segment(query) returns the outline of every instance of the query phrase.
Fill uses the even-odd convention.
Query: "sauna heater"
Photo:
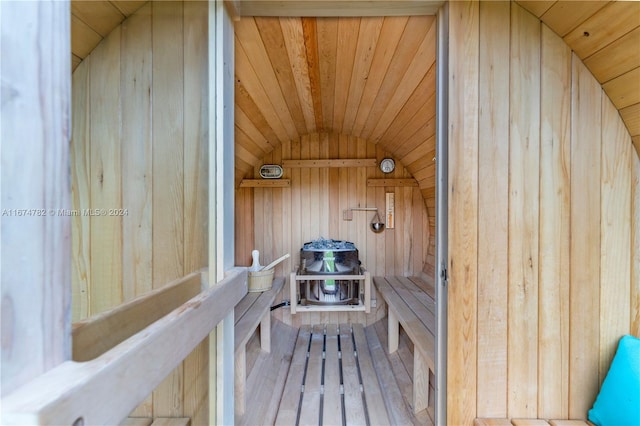
[[[358,257],[358,250],[352,242],[328,239],[320,239],[304,244],[300,252],[300,263],[297,273],[299,277],[298,285],[299,305],[358,305],[360,301],[360,280],[354,279],[345,279],[345,276],[361,274],[361,263]],[[304,279],[306,275],[310,279]]]

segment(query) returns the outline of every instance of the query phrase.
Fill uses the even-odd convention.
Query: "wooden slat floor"
[[[401,335],[399,351],[390,356],[385,349],[387,336],[386,319],[366,328],[359,324],[324,324],[302,327],[298,330],[273,320],[272,335],[272,353],[260,352],[259,340],[255,337],[250,340],[247,349],[247,412],[242,416],[236,418],[236,424],[245,425],[426,425],[433,424],[433,402],[428,409],[414,415],[410,403],[412,399],[412,347],[408,338]]]

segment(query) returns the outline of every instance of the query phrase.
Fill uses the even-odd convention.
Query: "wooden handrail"
[[[225,278],[213,287],[199,294],[142,330],[96,358],[86,362],[67,361],[31,381],[2,399],[2,418],[0,423],[4,425],[25,424],[33,425],[68,424],[117,424],[145,399],[180,362],[199,344],[242,298],[247,292],[247,273],[245,268],[232,269]]]
[[[72,360],[77,361],[88,361],[102,354],[164,316],[193,297],[200,293],[203,288],[202,277],[206,270],[191,273],[168,284],[158,289],[154,290],[105,312],[85,320],[74,323],[72,327]]]

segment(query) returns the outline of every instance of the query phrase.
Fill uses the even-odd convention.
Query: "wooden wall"
[[[263,265],[289,252],[292,257],[276,268],[276,276],[286,276],[298,266],[300,249],[304,243],[321,237],[352,241],[358,249],[362,264],[374,275],[421,275],[429,236],[427,212],[419,187],[367,187],[367,178],[412,178],[398,161],[394,173],[385,175],[376,167],[336,168],[285,168],[283,177],[291,181],[290,188],[238,188],[236,195],[236,264],[251,265],[251,251],[255,248],[260,251]],[[315,133],[282,144],[264,158],[264,164],[281,164],[282,160],[299,159],[354,159],[375,158],[379,161],[389,155],[374,144],[360,138],[332,133]],[[395,194],[395,227],[376,235],[368,228],[375,212],[353,211],[353,221],[343,221],[343,210],[354,207],[377,207],[383,216],[385,207],[385,195],[388,191]],[[292,319],[285,308],[276,312],[287,323],[294,324],[346,320],[346,316],[342,317],[313,314],[296,314]],[[365,323],[365,317],[357,315],[348,319]],[[288,283],[282,297],[289,300]]]
[[[449,101],[449,269],[447,423],[471,425],[474,417],[585,418],[610,364],[618,340],[625,332],[640,335],[640,281],[638,269],[640,199],[638,195],[638,158],[620,116],[595,79],[561,39],[518,5],[510,2],[450,2]]]
[[[73,72],[73,122],[71,152],[73,209],[107,209],[107,214],[74,216],[72,225],[73,251],[73,320],[79,320],[106,310],[207,265],[207,119],[207,4],[202,2],[150,2],[115,29]],[[193,425],[208,422],[208,351],[206,342],[189,356],[134,413],[139,416],[189,416]],[[109,209],[121,209],[113,215],[109,215]]]

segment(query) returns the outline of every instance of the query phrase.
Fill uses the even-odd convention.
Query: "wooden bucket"
[[[273,269],[259,271],[255,272],[250,271],[248,278],[248,292],[261,292],[266,291],[271,289],[274,275],[274,269]]]

